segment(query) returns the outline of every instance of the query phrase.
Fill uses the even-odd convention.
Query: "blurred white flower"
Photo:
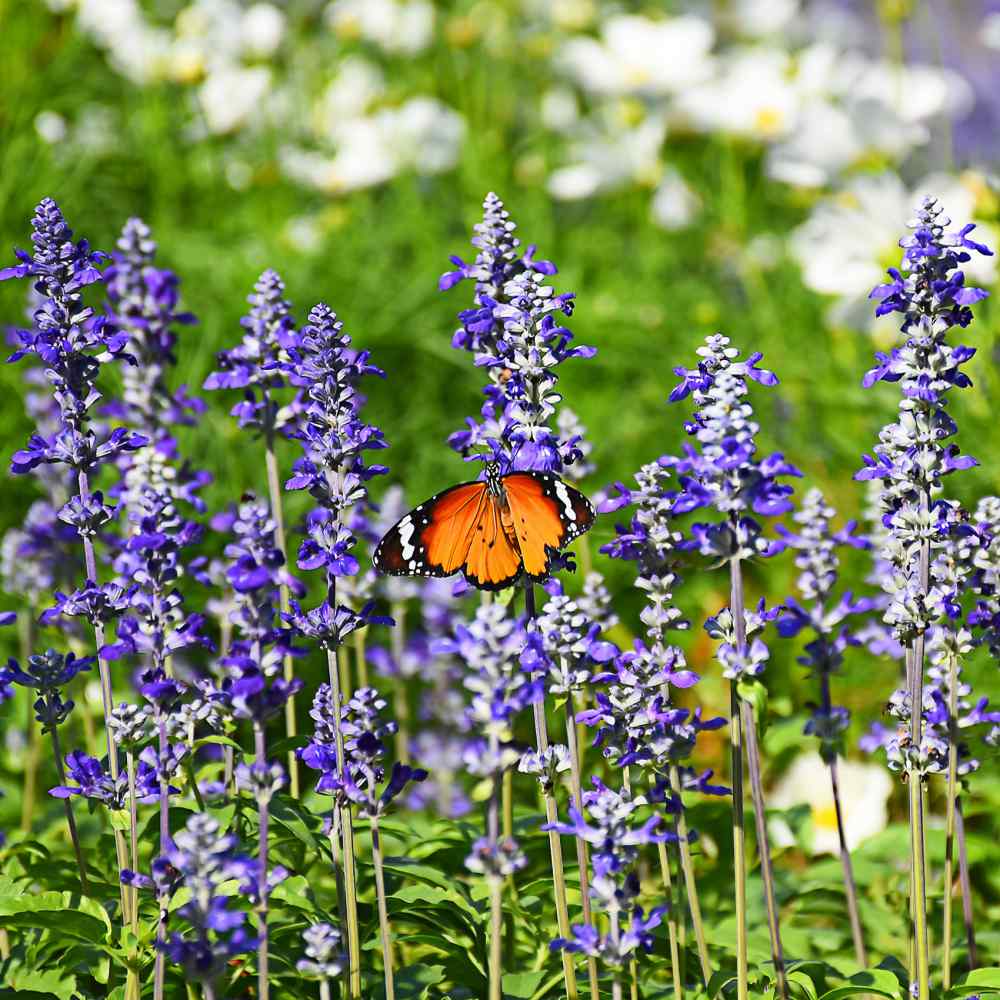
[[[788,134],[797,122],[801,100],[792,72],[791,59],[785,51],[766,47],[754,47],[732,51],[719,61],[717,76],[701,86],[689,89],[679,96],[676,103],[677,111],[697,130],[707,132],[721,132],[769,141]]]
[[[664,171],[660,184],[653,196],[651,207],[651,215],[655,223],[668,231],[678,230],[686,227],[692,223],[700,210],[701,203],[698,197],[675,168],[667,167]]]
[[[688,16],[657,20],[631,15],[617,15],[608,18],[601,27],[601,40],[580,36],[567,40],[556,55],[556,66],[593,94],[607,96],[662,96],[693,87],[710,76],[712,64],[711,50],[714,34],[711,24],[700,18]]]
[[[284,37],[286,22],[285,14],[271,3],[254,3],[245,13],[242,24],[242,38],[247,54],[257,57],[265,58],[275,54]]]
[[[552,131],[561,132],[567,132],[576,124],[579,118],[579,107],[576,96],[573,91],[565,87],[556,87],[548,90],[542,95],[540,106],[540,117],[543,124]]]
[[[34,127],[36,132],[42,140],[49,144],[55,144],[60,142],[66,137],[68,129],[66,119],[60,114],[51,110],[43,110],[37,114],[34,120]]]
[[[548,190],[556,198],[562,200],[577,200],[633,182],[651,186],[658,181],[661,173],[660,152],[666,132],[666,123],[661,115],[652,115],[634,127],[629,127],[605,120],[587,120],[581,123],[578,137],[570,145],[571,164],[553,171],[548,180]]]
[[[834,802],[828,769],[817,752],[799,755],[768,796],[768,805],[779,810],[805,803],[811,810],[811,833],[807,847],[813,854],[827,853],[839,855],[839,843]],[[837,764],[846,844],[849,850],[853,850],[866,840],[885,829],[888,820],[887,805],[893,784],[887,769],[881,765],[841,760]],[[788,847],[791,841],[791,832],[782,820],[770,824],[777,844]]]
[[[396,159],[398,169],[411,168],[424,175],[447,171],[457,163],[466,131],[464,119],[459,114],[436,99],[429,97],[414,97],[395,109],[384,109],[378,113],[377,120]]]
[[[171,33],[148,23],[138,0],[76,0],[78,28],[92,38],[98,46],[105,49],[115,70],[135,83],[143,84],[159,78],[167,66],[171,41]]]
[[[425,0],[333,0],[326,9],[327,22],[336,33],[343,38],[359,37],[375,44],[387,52],[414,55],[423,51],[432,39],[434,27],[434,7]]]
[[[363,57],[351,55],[345,58],[340,64],[336,75],[327,87],[317,104],[315,130],[321,135],[330,135],[346,119],[362,116],[385,91],[385,82],[381,69]]]
[[[719,12],[718,17],[723,26],[739,35],[754,38],[777,34],[789,27],[800,12],[800,0],[730,0]]]
[[[971,220],[979,223],[978,239],[996,248],[996,229],[980,223],[975,217],[976,189],[984,183],[981,176],[972,172],[959,176],[940,174],[928,176],[910,190],[894,173],[855,177],[844,189],[817,202],[809,218],[789,235],[789,250],[800,265],[804,283],[814,291],[837,297],[829,312],[831,323],[875,331],[883,329],[888,337],[898,325],[892,315],[875,320],[868,294],[883,279],[886,267],[898,265],[902,254],[897,244],[922,195],[935,194],[957,228]],[[996,280],[998,258],[975,255],[963,268],[970,282],[989,285]]]
[[[261,102],[270,90],[271,72],[267,67],[258,66],[245,68],[235,67],[219,69],[211,73],[199,87],[198,97],[208,130],[214,134],[223,134],[231,132],[246,124],[259,108]]]
[[[466,130],[464,118],[432,97],[415,97],[396,108],[384,108],[367,117],[355,117],[332,123],[326,139],[336,150],[333,156],[289,146],[280,151],[279,160],[285,174],[297,181],[332,194],[340,194],[384,183],[401,171],[411,169],[424,176],[449,170],[457,162]]]
[[[301,215],[290,218],[283,229],[283,235],[286,241],[294,248],[304,253],[311,253],[319,249],[323,241],[323,232],[319,222],[314,215]]]

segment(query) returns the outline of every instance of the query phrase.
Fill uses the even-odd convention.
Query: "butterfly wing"
[[[449,576],[462,568],[488,501],[486,483],[473,482],[456,485],[436,495],[413,509],[385,534],[376,549],[373,560],[376,570],[391,575]]]
[[[529,472],[512,473],[504,477],[502,482],[506,492],[514,527],[526,572],[535,577],[543,577],[549,572],[550,550],[557,551],[590,528],[595,518],[595,508],[584,495],[551,473]]]
[[[465,577],[477,588],[487,590],[500,590],[510,586],[520,577],[523,566],[521,556],[504,530],[500,508],[494,496],[487,492],[485,503],[473,531],[473,537],[467,553],[464,569]]]

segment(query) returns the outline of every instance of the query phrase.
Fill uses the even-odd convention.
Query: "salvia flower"
[[[185,976],[195,981],[212,983],[224,973],[230,960],[235,956],[255,949],[257,943],[246,928],[246,913],[232,906],[239,897],[221,893],[222,885],[234,878],[245,880],[254,863],[236,852],[236,837],[221,832],[218,820],[206,813],[196,813],[188,819],[185,828],[176,833],[164,859],[176,872],[175,887],[187,889],[190,894],[189,901],[180,908],[179,915],[190,924],[190,931],[172,933],[167,941],[157,943],[172,962],[182,967]]]
[[[104,280],[100,268],[107,256],[91,250],[86,240],[73,241],[73,235],[56,203],[48,197],[38,204],[32,222],[33,253],[16,250],[20,264],[0,270],[0,280],[30,277],[39,297],[32,330],[18,330],[20,348],[8,359],[13,362],[33,353],[39,357],[59,412],[59,427],[53,435],[33,434],[26,447],[14,455],[11,467],[15,474],[27,473],[41,463],[69,465],[75,472],[89,474],[98,463],[142,446],[147,439],[120,427],[101,440],[90,425],[90,411],[100,396],[95,384],[102,365],[119,357],[135,362],[127,352],[128,336],[83,303],[83,291],[88,285]]]
[[[125,224],[105,276],[109,317],[117,330],[128,334],[127,350],[138,363],[124,367],[121,402],[109,405],[107,411],[148,436],[160,449],[173,449],[169,433],[172,426],[193,424],[205,408],[202,401],[188,395],[185,386],[171,392],[166,373],[177,363],[174,351],[177,340],[176,325],[192,325],[196,320],[192,314],[177,311],[179,278],[173,272],[155,266],[156,245],[149,228],[140,218],[129,218]]]
[[[882,356],[863,381],[867,388],[881,381],[898,383],[901,393],[897,421],[882,429],[877,447],[854,478],[880,481],[883,519],[889,530],[884,555],[894,571],[887,587],[891,602],[884,618],[902,642],[926,632],[943,614],[942,594],[933,581],[926,592],[920,583],[916,557],[925,542],[933,553],[941,548],[954,526],[954,507],[931,498],[946,475],[976,465],[974,458],[962,455],[951,439],[958,429],[947,409],[949,391],[972,384],[961,368],[972,358],[975,349],[948,344],[950,328],[967,326],[973,320],[970,306],[988,293],[965,285],[961,265],[971,259],[970,251],[990,255],[989,249],[968,239],[971,225],[955,233],[948,230],[950,222],[934,197],[924,198],[910,224],[914,234],[901,240],[904,272],[891,268],[892,282],[877,287],[871,295],[880,302],[877,313],[901,312],[905,344]]]
[[[302,933],[305,957],[297,961],[296,969],[303,978],[313,980],[329,980],[340,976],[347,967],[347,959],[342,947],[342,935],[338,929],[327,923],[319,923],[308,926]]]
[[[871,543],[855,534],[857,526],[853,520],[836,532],[831,525],[835,512],[818,489],[811,489],[804,496],[801,509],[794,514],[795,531],[779,526],[777,530],[787,547],[795,551],[795,563],[800,572],[796,585],[805,607],[794,598],[788,597],[776,625],[782,637],[794,637],[804,630],[811,638],[798,661],[819,680],[820,696],[805,727],[805,733],[819,739],[821,756],[829,762],[842,752],[843,736],[851,717],[844,707],[833,705],[829,678],[841,668],[845,650],[850,646],[860,644],[853,631],[851,620],[874,609],[875,602],[864,598],[856,600],[849,591],[835,599],[834,594],[839,572],[840,560],[836,550],[844,546],[867,549]]]
[[[758,459],[756,439],[759,428],[747,398],[749,381],[772,387],[779,381],[773,373],[758,366],[761,354],[753,353],[743,362],[727,337],[717,333],[707,338],[704,346],[697,350],[701,358],[695,370],[674,369],[682,380],[670,394],[671,403],[692,396],[696,409],[685,428],[695,443],[684,445],[683,455],[674,462],[680,488],[671,505],[675,516],[710,507],[724,518],[720,523],[692,524],[690,540],[684,544],[718,560],[738,559],[775,554],[776,547],[763,538],[761,524],[751,515],[774,516],[791,511],[791,487],[780,482],[781,477],[802,475],[778,453]]]
[[[240,322],[245,331],[241,343],[217,355],[218,370],[210,374],[204,382],[205,390],[244,389],[244,399],[230,411],[238,420],[241,428],[257,430],[271,437],[275,432],[288,433],[293,429],[297,406],[281,407],[276,393],[287,385],[286,371],[289,350],[297,345],[298,339],[290,303],[284,299],[285,286],[279,275],[273,270],[266,270],[259,277],[248,300],[252,309]]]
[[[477,366],[487,369],[489,376],[480,421],[470,418],[465,429],[450,436],[449,443],[464,456],[484,447],[486,457],[507,467],[559,471],[585,459],[581,429],[577,429],[572,413],[553,427],[561,397],[556,388],[558,380],[557,366],[571,357],[593,357],[595,348],[571,346],[573,335],[560,320],[573,314],[573,293],[556,294],[544,279],[557,271],[551,262],[535,260],[533,245],[522,252],[512,222],[501,200],[492,192],[485,198],[483,221],[475,226],[477,257],[471,265],[453,256],[457,269],[442,276],[439,285],[445,291],[464,279],[475,282],[475,306],[458,314],[461,324],[453,339],[453,346],[472,352]]]

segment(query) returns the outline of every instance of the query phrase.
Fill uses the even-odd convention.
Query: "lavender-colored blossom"
[[[800,572],[796,585],[805,607],[792,597],[786,599],[784,609],[776,623],[779,634],[787,638],[798,636],[804,629],[811,638],[798,662],[819,680],[820,696],[805,727],[805,733],[819,739],[821,756],[829,762],[842,752],[843,736],[849,725],[850,715],[845,708],[833,704],[831,694],[831,676],[840,670],[845,649],[861,644],[854,632],[853,619],[874,610],[875,602],[867,598],[854,599],[850,591],[834,598],[840,562],[837,550],[842,547],[868,549],[871,543],[855,534],[856,522],[849,522],[838,532],[830,525],[835,512],[818,489],[811,489],[804,496],[801,509],[793,515],[796,531],[778,525],[778,531],[786,546],[796,552],[795,563]]]
[[[83,303],[83,291],[88,285],[104,280],[100,268],[107,256],[91,250],[86,240],[73,241],[73,235],[54,200],[46,198],[37,206],[32,222],[33,254],[17,249],[19,264],[0,270],[0,280],[30,277],[39,296],[31,330],[17,330],[21,347],[8,359],[12,362],[34,353],[42,363],[52,394],[59,408],[59,426],[54,434],[33,433],[26,447],[13,456],[11,468],[15,474],[27,473],[41,463],[69,465],[76,473],[89,474],[98,463],[142,446],[147,439],[120,427],[100,441],[90,423],[90,411],[100,397],[95,384],[102,365],[120,357],[135,363],[127,351],[128,337]]]
[[[514,838],[506,837],[494,841],[487,837],[480,837],[473,843],[471,852],[465,860],[466,869],[474,873],[483,875],[489,880],[500,881],[522,869],[527,865],[527,858]]]
[[[193,424],[206,407],[202,401],[187,394],[186,386],[172,392],[168,385],[167,371],[176,365],[175,348],[178,337],[174,326],[195,324],[195,316],[177,310],[179,278],[173,272],[155,266],[156,244],[148,227],[140,218],[130,218],[125,223],[109,268],[105,272],[108,314],[115,329],[128,335],[127,350],[138,362],[123,369],[122,401],[110,404],[106,410],[149,438],[160,451],[173,451],[174,444],[169,435],[172,426]]]
[[[67,754],[65,763],[68,777],[75,785],[56,786],[49,791],[53,797],[64,799],[77,795],[102,804],[114,811],[128,808],[129,802],[128,778],[124,770],[113,780],[100,761],[79,750]],[[168,781],[178,770],[185,752],[183,747],[160,758],[154,747],[147,747],[140,756],[136,772],[136,801],[143,804],[152,804],[160,799],[161,791],[160,780]],[[167,794],[179,794],[179,789],[167,784]]]
[[[207,376],[203,387],[208,390],[229,389],[244,389],[244,399],[230,411],[238,420],[241,428],[262,431],[269,440],[277,432],[288,434],[292,432],[299,407],[295,404],[282,408],[275,394],[287,385],[287,367],[289,351],[299,343],[290,304],[284,298],[285,285],[279,275],[273,270],[265,270],[258,279],[248,300],[252,309],[240,322],[245,331],[241,343],[231,349],[220,352],[217,357],[219,369]]]
[[[310,980],[329,980],[340,976],[348,966],[346,956],[342,949],[342,936],[339,930],[327,923],[319,923],[308,926],[302,933],[305,957],[296,962],[296,969],[301,977]]]
[[[759,428],[747,399],[749,380],[769,387],[778,384],[775,374],[757,366],[762,355],[753,353],[744,361],[737,361],[739,354],[727,338],[718,333],[707,338],[704,346],[697,350],[702,359],[695,370],[674,369],[682,380],[669,395],[672,403],[691,395],[697,409],[685,428],[696,444],[685,444],[682,456],[673,462],[680,488],[671,505],[675,516],[710,507],[724,518],[720,523],[693,525],[687,546],[718,560],[745,559],[755,555],[772,556],[778,549],[763,538],[761,526],[751,515],[774,516],[791,511],[791,487],[778,482],[781,477],[802,475],[778,453],[758,459],[756,439]]]
[[[207,813],[196,813],[187,820],[185,829],[178,831],[164,859],[176,873],[174,886],[188,890],[191,898],[179,910],[179,915],[190,924],[190,932],[173,932],[168,940],[157,944],[172,962],[182,967],[185,976],[197,982],[214,983],[225,971],[229,962],[234,956],[255,950],[257,943],[246,928],[246,913],[231,906],[237,897],[220,892],[222,885],[234,878],[245,880],[254,863],[236,852],[236,838],[221,831],[218,821]]]
[[[473,353],[476,366],[488,369],[489,379],[479,422],[469,417],[466,428],[451,435],[448,443],[465,456],[485,447],[485,457],[508,468],[560,471],[586,459],[581,434],[571,413],[555,429],[552,425],[561,397],[557,390],[557,367],[570,357],[592,358],[596,349],[571,345],[573,336],[560,320],[573,314],[573,293],[556,294],[544,279],[557,271],[549,261],[535,261],[533,245],[522,252],[512,222],[501,200],[491,192],[484,201],[483,221],[475,226],[476,261],[468,264],[457,257],[451,258],[457,269],[442,276],[439,285],[443,291],[466,279],[475,282],[475,306],[458,314],[461,326],[453,338],[453,346]]]
[[[928,544],[932,554],[941,548],[954,526],[954,507],[929,497],[947,475],[976,464],[975,459],[960,455],[956,444],[947,441],[957,433],[957,426],[947,411],[948,392],[972,384],[961,368],[975,354],[972,348],[949,345],[946,337],[953,326],[965,327],[973,320],[970,306],[988,293],[965,286],[961,265],[971,259],[970,251],[990,255],[989,249],[967,238],[972,226],[950,233],[950,222],[934,197],[924,199],[910,225],[914,234],[901,240],[905,273],[890,268],[891,282],[877,287],[871,295],[880,302],[876,313],[900,312],[904,317],[901,329],[906,339],[864,377],[866,388],[882,381],[897,383],[901,391],[898,420],[882,429],[878,445],[854,478],[861,480],[881,480],[882,517],[889,530],[884,556],[894,569],[886,587],[891,601],[884,617],[901,641],[909,641],[926,631],[947,612],[943,594],[933,577],[926,591],[921,584],[917,567],[920,546]]]

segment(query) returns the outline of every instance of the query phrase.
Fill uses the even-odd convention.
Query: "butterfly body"
[[[378,571],[392,575],[448,576],[461,570],[469,582],[480,589],[499,590],[511,585],[524,573],[537,579],[548,575],[552,555],[591,527],[596,513],[588,498],[553,474],[540,472],[513,472],[501,476],[495,467],[488,465],[485,481],[462,483],[448,489],[417,506],[386,533],[375,551],[374,564]]]

